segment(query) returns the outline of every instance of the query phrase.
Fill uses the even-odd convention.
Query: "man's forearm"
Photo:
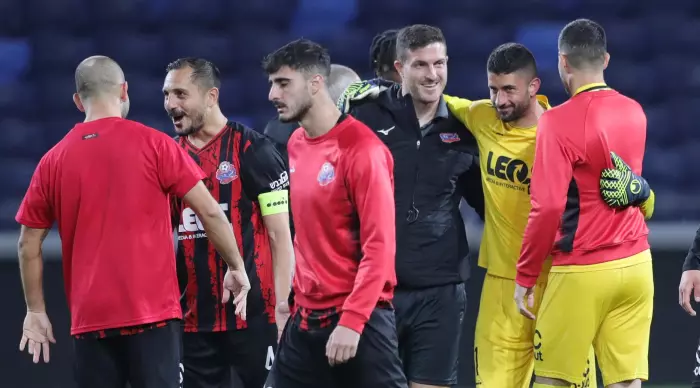
[[[222,210],[219,207],[218,210],[211,213],[198,215],[203,225],[208,238],[219,253],[222,258],[232,270],[237,270],[244,269],[244,263],[242,258],[231,226]]]
[[[31,242],[20,241],[18,245],[18,251],[21,277],[25,300],[28,310],[35,312],[45,312],[46,309],[43,291],[43,261],[41,247],[41,242],[37,243]]]
[[[268,231],[270,241],[273,264],[275,295],[277,304],[287,301],[290,294],[292,274],[294,263],[294,256],[293,247],[291,241],[291,235],[287,227],[287,232],[281,231]]]

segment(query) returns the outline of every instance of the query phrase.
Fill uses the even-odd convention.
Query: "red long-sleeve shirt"
[[[531,208],[518,263],[516,281],[520,286],[533,287],[541,271],[544,260],[549,255],[553,255],[553,266],[588,265],[611,261],[628,257],[648,249],[648,230],[642,214],[637,208],[631,207],[620,210],[611,209],[602,200],[599,189],[601,170],[613,167],[610,155],[611,150],[625,160],[636,174],[641,174],[646,134],[646,117],[640,105],[635,101],[601,84],[585,86],[567,102],[544,113],[538,124],[535,158],[531,183]]]
[[[295,302],[301,307],[313,310],[340,308],[340,324],[361,333],[373,310],[380,300],[391,301],[395,284],[395,215],[393,189],[393,159],[388,149],[369,128],[350,116],[346,116],[327,134],[310,139],[302,128],[297,129],[290,138],[288,145],[290,168],[290,200],[295,220],[296,234],[294,243],[296,259],[294,282]]]

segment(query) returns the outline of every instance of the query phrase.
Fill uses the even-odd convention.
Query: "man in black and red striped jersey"
[[[289,228],[288,201],[289,178],[282,156],[266,137],[241,124],[227,120],[219,108],[220,73],[215,65],[202,58],[182,58],[169,64],[163,88],[165,109],[171,117],[178,136],[176,140],[200,166],[206,175],[203,181],[231,222],[250,277],[251,289],[249,296],[246,322],[235,316],[233,306],[221,303],[222,280],[227,267],[212,246],[199,221],[186,201],[175,203],[174,222],[178,235],[177,259],[184,316],[184,386],[200,388],[229,386],[232,368],[246,388],[258,388],[263,385],[272,362],[279,332],[285,323],[288,310],[286,303],[290,291],[293,251]]]

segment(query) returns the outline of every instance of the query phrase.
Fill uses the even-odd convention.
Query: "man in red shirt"
[[[228,264],[222,299],[227,302],[233,292],[238,314],[245,316],[247,294],[250,286],[235,239],[224,213],[202,183],[203,173],[186,153],[164,133],[125,119],[129,106],[126,82],[121,68],[111,59],[99,56],[87,58],[76,69],[74,102],[80,111],[85,113],[85,121],[78,124],[41,159],[16,217],[22,226],[19,244],[20,267],[27,309],[20,349],[27,347],[36,364],[42,353],[45,362],[49,362],[49,342],[55,342],[43,297],[41,245],[53,223],[57,223],[62,242],[63,266],[66,296],[71,310],[71,333],[74,337],[76,381],[79,388],[123,388],[128,382],[133,387],[156,388],[175,388],[181,385],[180,357],[181,313],[170,222],[169,196],[183,197],[190,203],[216,248]]]
[[[581,19],[568,23],[559,36],[559,71],[566,89],[572,96],[569,101],[544,113],[540,118],[531,186],[531,209],[517,268],[515,299],[522,314],[530,318],[536,318],[527,308],[534,300],[532,291],[546,257],[552,255],[553,263],[537,319],[534,339],[536,387],[567,386],[580,381],[580,371],[585,370],[589,348],[593,344],[605,386],[623,387],[638,386],[648,378],[648,346],[654,294],[651,258],[644,215],[635,207],[612,209],[601,198],[599,186],[602,170],[612,167],[611,151],[629,164],[634,174],[640,175],[644,155],[646,134],[646,118],[640,104],[605,85],[603,73],[609,62],[604,28],[589,20]]]
[[[296,224],[295,248],[294,313],[286,325],[266,387],[283,388],[347,387],[386,388],[407,386],[398,354],[394,313],[390,303],[395,285],[395,235],[393,187],[393,161],[389,151],[370,129],[351,116],[341,114],[330,97],[327,82],[330,72],[330,57],[322,46],[307,40],[296,40],[269,54],[263,65],[271,83],[269,98],[277,108],[280,120],[288,122],[299,122],[301,127],[292,134],[288,144],[290,166],[292,206]]]
[[[187,201],[175,200],[173,216],[178,235],[177,262],[184,318],[183,351],[183,385],[189,388],[228,387],[232,384],[231,372],[240,379],[242,388],[260,388],[264,383],[273,360],[278,336],[287,320],[287,314],[280,314],[275,307],[286,307],[291,285],[293,253],[288,212],[288,174],[285,162],[275,146],[263,135],[241,124],[228,120],[219,108],[220,72],[214,64],[202,58],[181,58],[169,64],[163,87],[166,110],[173,121],[178,143],[202,169],[206,175],[203,182],[228,217],[240,247],[251,285],[247,306],[247,321],[235,316],[233,306],[221,303],[222,281],[227,266],[212,245]]]

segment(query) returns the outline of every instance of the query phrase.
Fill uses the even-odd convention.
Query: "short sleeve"
[[[47,229],[51,227],[55,219],[50,196],[51,188],[50,172],[46,156],[40,162],[35,171],[31,179],[29,187],[21,203],[15,218],[17,222],[30,228],[43,229]]]
[[[201,169],[187,153],[178,145],[176,141],[164,136],[161,140],[158,152],[158,177],[163,191],[182,199],[205,175]]]
[[[266,138],[260,137],[250,140],[249,144],[243,148],[241,164],[242,182],[245,191],[252,198],[257,198],[262,194],[274,191],[288,190],[289,186],[289,177],[284,159],[272,142]]]

